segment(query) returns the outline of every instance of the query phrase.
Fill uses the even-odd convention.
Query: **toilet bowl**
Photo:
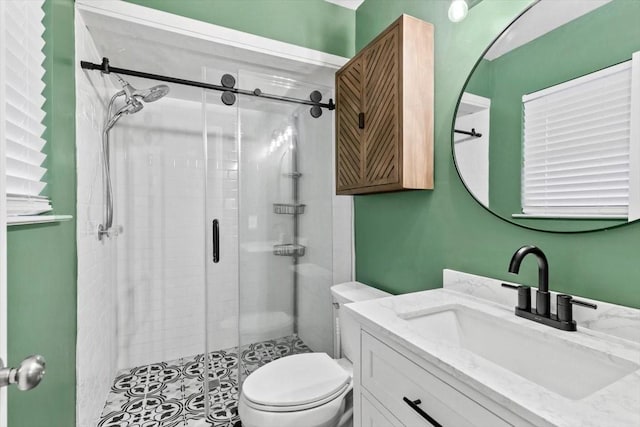
[[[349,318],[342,315],[340,308],[343,304],[388,296],[389,294],[357,282],[344,283],[331,288],[334,305],[334,329],[339,336],[337,357],[341,348],[345,358],[334,359],[325,353],[306,353],[293,355],[281,358],[259,368],[247,377],[243,384],[238,404],[239,414],[243,427],[346,427],[352,424],[352,359],[356,354],[355,347],[359,339],[359,329]]]

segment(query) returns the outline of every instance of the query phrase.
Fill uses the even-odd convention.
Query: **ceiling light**
[[[469,11],[483,0],[452,0],[450,6],[448,10],[448,16],[450,20],[455,23],[459,22],[465,19]]]
[[[466,0],[452,0],[451,4],[448,11],[448,16],[451,22],[459,22],[463,20],[467,16],[468,12],[468,5]]]

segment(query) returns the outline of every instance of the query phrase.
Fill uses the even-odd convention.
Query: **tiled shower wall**
[[[115,243],[113,239],[97,240],[97,229],[102,219],[102,202],[103,196],[101,170],[101,136],[107,101],[117,90],[108,79],[104,78],[100,73],[81,71],[78,66],[76,83],[77,187],[77,272],[78,276],[77,299],[77,426],[92,427],[96,425],[116,372],[116,322]],[[76,13],[76,57],[99,62],[100,57],[80,15]]]

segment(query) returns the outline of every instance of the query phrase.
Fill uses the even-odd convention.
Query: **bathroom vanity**
[[[360,356],[354,362],[354,426],[492,426],[640,426],[640,310],[599,302],[597,310],[575,310],[574,317],[579,327],[576,332],[561,331],[514,315],[517,296],[497,280],[445,270],[443,288],[346,305],[346,310],[360,324]]]

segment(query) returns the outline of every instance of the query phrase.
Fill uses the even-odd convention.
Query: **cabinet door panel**
[[[368,185],[380,185],[398,183],[400,174],[400,156],[399,143],[400,139],[399,112],[399,27],[392,29],[382,39],[370,47],[364,56],[364,85],[363,93],[365,117],[364,154],[364,178]]]
[[[363,130],[359,128],[359,115],[362,110],[362,60],[357,60],[337,75],[336,90],[336,101],[340,107],[336,111],[337,146],[336,155],[336,183],[338,191],[356,187],[362,185],[363,169],[362,134]]]

